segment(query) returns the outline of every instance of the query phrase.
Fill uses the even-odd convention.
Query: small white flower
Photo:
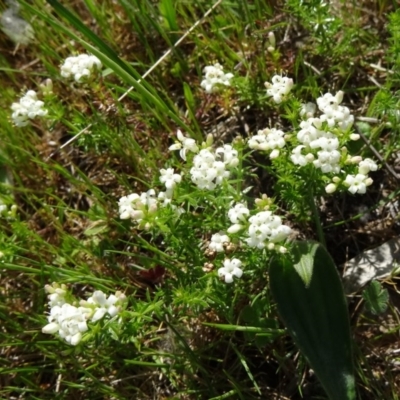
[[[350,112],[348,108],[344,106],[340,106],[341,101],[342,103],[344,93],[342,91],[338,91],[334,97],[331,93],[327,93],[317,99],[317,103],[319,110],[323,113],[320,118],[322,122],[323,121],[327,122],[328,126],[331,128],[337,125],[337,127],[343,131],[347,130],[353,125],[354,121],[354,116]]]
[[[347,186],[348,186],[348,190],[353,194],[358,193],[362,194],[366,193],[366,187],[372,184],[372,179],[363,174],[351,175],[349,173],[343,183]]]
[[[376,171],[378,168],[377,164],[371,159],[367,158],[359,162],[359,164],[358,168],[359,174],[367,175],[370,171]]]
[[[193,158],[193,166],[190,171],[191,177],[192,182],[200,189],[212,190],[217,186],[222,184],[223,180],[229,177],[230,175],[229,171],[226,170],[224,162],[220,161],[216,161],[215,154],[209,149],[203,149]]]
[[[155,197],[155,193],[154,189],[151,189],[146,192],[142,192],[141,195],[134,193],[127,196],[124,196],[118,201],[120,218],[123,219],[132,219],[140,224],[145,216],[153,214],[157,211],[158,207],[158,201]]]
[[[170,168],[166,169],[161,169],[160,171],[161,175],[160,178],[160,182],[165,184],[167,191],[171,191],[175,188],[176,184],[181,182],[182,178],[183,177],[179,174],[175,174],[173,168]]]
[[[229,209],[228,213],[228,217],[233,224],[238,224],[238,223],[246,221],[246,219],[250,214],[250,212],[246,205],[242,203],[237,203],[233,208]]]
[[[292,153],[290,157],[293,163],[296,165],[304,166],[308,164],[306,163],[309,163],[308,159],[303,155],[301,153],[302,149],[306,147],[302,145],[300,145],[298,146],[292,150]]]
[[[340,166],[339,164],[341,156],[340,152],[336,150],[330,151],[322,151],[318,151],[317,156],[318,154],[318,159],[314,160],[313,163],[316,168],[320,168],[323,173],[340,173]]]
[[[302,105],[300,112],[300,116],[303,117],[307,118],[305,119],[313,118],[316,111],[316,104],[312,103],[313,102],[309,102]]]
[[[318,118],[308,118],[308,119],[300,123],[301,130],[297,133],[297,138],[303,145],[309,146],[311,142],[321,137],[326,135],[326,133],[320,129],[322,126],[322,121]]]
[[[253,149],[264,151],[271,151],[270,155],[269,155],[271,159],[277,158],[280,153],[279,149],[283,148],[285,145],[285,133],[282,131],[274,128],[270,129],[266,128],[263,130],[259,130],[256,135],[249,139],[248,146]]]
[[[209,245],[209,249],[218,252],[224,252],[224,243],[228,243],[230,242],[230,238],[225,234],[221,232],[220,232],[213,235],[212,234],[211,240]]]
[[[10,106],[13,112],[11,116],[12,120],[16,126],[21,127],[25,126],[29,124],[29,120],[38,117],[42,117],[47,115],[48,111],[43,108],[45,102],[38,100],[36,91],[30,90],[17,102],[19,103],[14,103]]]
[[[115,295],[111,295],[108,297],[101,291],[95,291],[92,296],[85,301],[81,302],[82,305],[86,306],[90,305],[95,306],[93,315],[91,317],[91,321],[95,322],[101,319],[108,313],[112,318],[119,313],[121,306],[126,299],[126,296],[122,293],[117,291]]]
[[[278,104],[282,102],[290,92],[293,86],[293,81],[291,78],[283,77],[279,75],[275,75],[272,79],[272,84],[268,82],[265,83],[265,87],[267,88],[267,95],[273,98],[274,102]]]
[[[201,87],[208,93],[212,93],[218,91],[218,85],[230,86],[230,81],[234,75],[231,73],[224,73],[223,68],[219,63],[213,64],[215,65],[205,67],[203,73],[204,71],[205,76],[201,83]]]
[[[51,308],[48,318],[49,324],[48,324],[42,328],[42,332],[48,334],[54,334],[58,332],[58,335],[68,343],[75,346],[79,343],[82,337],[82,334],[88,330],[87,319],[92,310],[84,307],[76,307],[67,303],[66,303],[61,306],[55,306]]]
[[[362,157],[360,156],[352,156],[348,155],[346,161],[346,165],[347,163],[352,164],[360,164],[361,160],[362,162]],[[366,175],[369,171],[365,173]]]
[[[177,137],[179,142],[169,147],[170,152],[171,151],[180,150],[180,155],[183,160],[186,161],[186,151],[190,151],[194,153],[198,153],[199,149],[197,145],[195,140],[191,138],[185,137],[179,129],[177,132]]]
[[[226,144],[222,147],[220,147],[216,149],[215,153],[218,155],[223,155],[223,161],[226,166],[231,167],[235,167],[239,164],[238,151],[234,149],[231,145],[227,144]]]
[[[238,279],[242,276],[243,272],[241,268],[240,268],[242,263],[239,259],[233,258],[232,260],[228,259],[225,259],[223,263],[224,267],[218,269],[218,275],[220,278],[224,278],[225,282],[227,283],[231,283],[233,282],[233,278],[235,275]]]
[[[61,66],[61,76],[69,79],[72,78],[77,82],[81,82],[82,78],[89,78],[94,71],[102,69],[102,63],[96,56],[92,55],[84,54],[79,54],[81,55],[68,57]]]

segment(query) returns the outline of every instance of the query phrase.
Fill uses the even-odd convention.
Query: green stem
[[[312,185],[310,185],[309,203],[312,213],[314,222],[316,226],[317,234],[319,242],[326,248],[326,243],[325,239],[318,209],[316,205],[315,199],[314,196],[314,191]]]

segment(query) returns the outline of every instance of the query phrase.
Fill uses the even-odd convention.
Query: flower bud
[[[335,96],[336,99],[339,105],[343,100],[344,92],[342,91],[338,91]]]
[[[228,228],[227,233],[233,234],[236,233],[242,229],[242,225],[240,224],[236,224],[232,225],[232,226]]]
[[[373,179],[369,177],[367,178],[366,178],[364,182],[366,186],[370,186],[373,182]]]
[[[270,45],[270,48],[271,46],[273,50],[274,50],[276,46],[276,39],[274,33],[275,32],[269,32],[268,37]]]
[[[53,83],[51,79],[49,78],[48,78],[41,84],[40,85],[41,90],[44,96],[47,96],[53,94]]]
[[[360,139],[360,135],[355,133],[354,133],[350,135],[350,139],[353,141],[356,141]]]
[[[350,162],[353,164],[358,164],[362,161],[362,157],[360,156],[353,156],[355,157],[351,157]]]
[[[279,151],[278,149],[274,149],[270,154],[270,159],[277,159],[275,158],[279,157]]]
[[[60,328],[60,327],[57,323],[53,322],[48,324],[42,328],[42,332],[46,334],[53,334],[57,332]]]
[[[326,193],[330,194],[335,192],[337,188],[337,186],[335,184],[331,183],[332,184],[328,184],[325,188]]]
[[[310,163],[313,162],[315,157],[314,156],[312,153],[308,153],[305,157],[306,160],[308,160],[306,161]]]

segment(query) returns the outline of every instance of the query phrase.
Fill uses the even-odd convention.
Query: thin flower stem
[[[326,248],[326,243],[325,239],[318,209],[316,205],[316,200],[314,194],[314,189],[312,185],[310,185],[309,198],[309,203],[312,213],[314,222],[316,227],[318,239],[321,244]]]

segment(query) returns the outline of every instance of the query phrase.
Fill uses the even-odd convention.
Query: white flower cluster
[[[82,300],[80,304],[94,310],[90,318],[93,323],[101,319],[107,314],[111,317],[115,317],[119,313],[121,306],[126,300],[126,296],[122,293],[118,291],[114,294],[109,295],[108,297],[101,291],[95,291],[86,301]]]
[[[258,131],[257,135],[255,135],[248,140],[248,146],[252,149],[264,151],[270,151],[270,158],[273,159],[278,157],[280,153],[280,149],[285,146],[285,138],[284,140],[285,133],[282,131],[274,128],[270,129],[266,128]]]
[[[14,103],[10,106],[13,112],[11,116],[14,124],[19,127],[23,127],[29,125],[29,120],[33,119],[37,117],[42,117],[47,115],[48,111],[43,108],[45,102],[38,100],[36,91],[30,90],[17,102],[19,103]]]
[[[340,105],[343,99],[343,92],[339,91],[334,95],[327,93],[317,99],[317,105],[321,115],[315,118],[314,114],[316,110],[316,106],[312,103],[308,103],[302,107],[300,114],[308,118],[300,123],[300,130],[297,135],[297,139],[302,144],[293,149],[291,156],[292,162],[297,165],[304,166],[309,163],[313,163],[315,167],[320,169],[324,173],[329,173],[338,174],[344,172],[342,169],[342,164],[359,164],[357,174],[348,174],[344,180],[336,176],[332,178],[332,182],[327,185],[325,189],[327,193],[332,193],[336,191],[337,187],[340,182],[353,194],[357,193],[364,194],[367,186],[371,185],[373,181],[367,174],[371,171],[376,171],[378,167],[376,163],[370,159],[363,160],[360,156],[352,157],[347,154],[347,148],[341,145],[340,140],[352,126],[354,122],[354,117],[348,108]],[[352,134],[348,136],[352,140],[358,140],[360,135]]]
[[[272,79],[272,83],[268,82],[265,82],[265,86],[267,89],[267,95],[273,98],[274,102],[278,104],[282,102],[287,96],[290,92],[293,86],[293,80],[287,77],[283,77],[279,75],[275,75]]]
[[[293,146],[289,157],[293,163],[301,167],[312,164],[326,174],[333,174],[332,181],[324,188],[328,194],[336,191],[339,184],[353,194],[358,193],[362,194],[366,192],[366,187],[372,184],[372,179],[367,175],[371,171],[376,171],[379,166],[371,159],[362,160],[360,156],[353,157],[347,154],[346,141],[351,140],[359,140],[360,135],[348,132],[354,123],[354,117],[348,108],[341,105],[344,93],[340,91],[334,95],[327,93],[317,99],[315,104],[310,102],[302,105],[300,115],[303,119],[300,123],[300,128],[294,140],[280,130],[274,128],[261,130],[248,140],[248,145],[251,149],[270,152],[269,157],[273,159],[279,157],[288,140]],[[273,76],[272,84],[266,83],[268,93],[278,104],[288,94],[293,83],[290,79],[279,76]],[[342,178],[337,175],[345,173],[344,165],[358,165],[358,171],[353,167],[346,170],[354,173],[347,174]],[[320,116],[315,116],[318,107]]]
[[[247,217],[249,217],[250,213],[250,211],[245,204],[241,203],[237,203],[233,208],[229,209],[228,213],[228,217],[229,219],[233,225],[228,229],[228,233],[236,233],[242,229],[243,229],[244,225],[247,221]]]
[[[341,163],[342,155],[339,150],[340,144],[338,135],[342,135],[352,126],[354,119],[348,108],[340,105],[343,99],[343,92],[339,91],[334,97],[331,93],[327,93],[317,99],[317,105],[322,114],[318,117],[313,116],[316,110],[315,104],[309,103],[303,106],[300,114],[308,118],[300,123],[301,130],[297,133],[297,138],[300,143],[292,152],[291,159],[294,164],[304,166],[308,163],[312,163],[324,173],[331,173],[338,174],[341,170]]]
[[[292,232],[291,228],[283,224],[281,218],[273,214],[271,211],[265,210],[259,212],[254,215],[250,216],[250,211],[244,203],[238,203],[229,209],[228,213],[228,217],[232,224],[227,231],[228,234],[236,234],[240,232],[239,239],[245,243],[251,248],[274,250],[284,253],[287,251],[286,247],[279,244],[287,240],[287,239]],[[231,260],[225,259],[223,267],[218,269],[218,274],[220,278],[224,277],[226,283],[232,283],[234,276],[240,278],[243,272],[240,268],[241,264],[240,260],[235,258]],[[226,246],[231,242],[231,238],[226,234],[220,232],[212,235],[208,249],[218,252],[227,252]],[[255,203],[262,207],[270,203],[270,200],[264,196]]]
[[[191,178],[192,182],[200,189],[212,190],[223,182],[223,180],[229,177],[230,173],[225,168],[225,163],[222,161],[217,161],[215,153],[210,149],[203,149],[193,158],[193,166],[190,170]]]
[[[294,164],[302,166],[312,162],[316,168],[320,168],[322,172],[339,174],[341,168],[340,163],[342,156],[339,150],[340,145],[338,136],[330,131],[324,129],[324,122],[329,130],[335,130],[341,135],[345,133],[353,125],[354,119],[348,108],[340,105],[343,99],[343,92],[339,90],[334,97],[331,93],[326,93],[317,99],[317,105],[322,114],[318,118],[314,118],[314,114],[316,109],[315,104],[309,103],[303,106],[300,115],[307,116],[307,120],[300,122],[300,130],[297,135],[297,139],[301,144],[294,149],[292,153],[291,158]],[[358,137],[353,138],[358,140]]]
[[[225,252],[224,245],[230,243],[230,239],[227,235],[222,233],[223,232],[220,232],[213,235],[212,234],[211,240],[209,245],[209,249],[213,251],[220,252]]]
[[[244,203],[237,203],[228,210],[228,217],[232,224],[228,229],[227,233],[232,235],[241,232],[238,238],[252,248],[273,250],[274,249],[283,253],[287,252],[285,246],[275,244],[284,242],[292,232],[291,228],[281,223],[281,218],[269,211],[261,211],[250,217],[250,211]],[[240,278],[243,272],[240,268],[242,262],[236,258],[231,260],[225,259],[223,267],[218,269],[218,276],[225,279],[225,283],[232,283],[234,276]],[[210,250],[215,251],[219,253],[226,252],[231,239],[228,235],[222,232],[218,232],[211,236],[211,240],[208,246]],[[264,197],[255,202],[264,205],[270,201]]]
[[[227,144],[217,148],[215,151],[210,147],[200,149],[195,140],[184,136],[179,129],[177,133],[178,143],[168,147],[170,151],[180,150],[180,156],[185,161],[187,160],[186,156],[187,152],[197,153],[193,159],[193,165],[190,170],[191,180],[199,189],[212,190],[230,176],[230,172],[226,168],[235,168],[239,163],[238,152],[231,145]]]
[[[161,169],[160,181],[166,185],[166,192],[161,191],[156,198],[156,192],[153,188],[140,194],[134,193],[121,197],[118,203],[120,218],[123,219],[131,219],[138,223],[139,229],[150,229],[152,225],[152,219],[156,217],[157,212],[160,206],[164,207],[170,204],[179,216],[184,210],[171,204],[174,189],[181,180],[182,178],[180,174],[175,174],[173,168]]]
[[[337,136],[330,132],[325,131],[322,129],[323,121],[319,118],[309,118],[306,120],[301,122],[300,125],[301,130],[297,133],[297,138],[301,145],[297,146],[292,152],[291,159],[294,164],[302,166],[312,162],[316,168],[320,168],[323,173],[340,173],[340,167],[341,153],[338,151],[339,147],[339,140]],[[303,150],[305,154],[302,154]]]
[[[124,196],[120,199],[118,203],[120,216],[121,219],[131,219],[137,223],[141,224],[143,219],[150,216],[155,214],[158,208],[158,201],[156,197],[155,198],[156,193],[154,189],[151,189],[146,192],[142,192],[140,195],[136,193],[129,194],[128,196]]]
[[[275,247],[275,243],[281,242],[287,239],[287,238],[291,233],[291,228],[282,224],[281,218],[279,216],[273,215],[271,211],[262,211],[249,218],[250,225],[248,229],[248,237],[246,241],[249,247],[255,247],[261,249],[267,247],[270,251]],[[282,247],[279,250],[284,251]]]
[[[48,334],[57,334],[69,344],[75,346],[82,340],[82,334],[88,330],[88,322],[95,322],[103,318],[107,313],[112,317],[116,316],[119,312],[123,304],[126,300],[126,296],[120,292],[116,292],[115,295],[111,295],[107,298],[103,292],[99,291],[95,291],[92,296],[86,300],[81,300],[79,306],[68,303],[68,291],[66,286],[54,283],[51,285],[46,285],[45,289],[48,294],[50,312],[48,318],[48,324],[42,328],[42,332]]]
[[[61,66],[61,76],[69,79],[72,78],[77,82],[81,82],[81,78],[89,78],[94,70],[99,70],[102,68],[102,64],[100,60],[96,56],[85,54],[79,54],[81,55],[68,57]]]
[[[292,232],[290,227],[283,225],[280,217],[275,215],[270,211],[263,210],[252,216],[250,216],[250,210],[242,203],[238,203],[228,211],[228,217],[233,225],[226,231],[230,234],[236,233],[242,230],[244,234],[243,238],[249,247],[262,249],[266,247],[270,250],[274,249],[276,243],[285,241]],[[284,252],[285,248],[279,246],[279,250]]]
[[[348,108],[344,106],[340,106],[341,102],[342,102],[344,93],[342,91],[338,91],[334,97],[331,93],[327,93],[317,99],[317,103],[319,110],[323,113],[320,117],[321,121],[326,121],[329,127],[332,128],[336,126],[343,131],[348,130],[353,125],[354,121],[354,116],[350,112]]]
[[[195,140],[191,138],[185,137],[182,132],[178,129],[177,134],[178,142],[171,146],[169,148],[170,151],[180,150],[180,155],[183,160],[186,161],[186,153],[189,151],[195,153],[197,153],[199,150]]]
[[[231,73],[223,73],[223,67],[218,63],[213,64],[215,65],[210,66],[206,66],[203,71],[205,76],[201,83],[201,87],[208,93],[212,93],[218,91],[218,85],[230,86],[230,81],[234,75]]]
[[[242,203],[238,203],[228,211],[228,217],[233,224],[226,232],[233,234],[245,229],[246,228],[244,239],[248,246],[262,249],[266,247],[271,250],[275,248],[275,243],[281,242],[285,241],[292,232],[290,227],[283,225],[280,217],[275,215],[270,211],[261,211],[250,217],[250,210]],[[284,249],[280,250],[285,251]]]

